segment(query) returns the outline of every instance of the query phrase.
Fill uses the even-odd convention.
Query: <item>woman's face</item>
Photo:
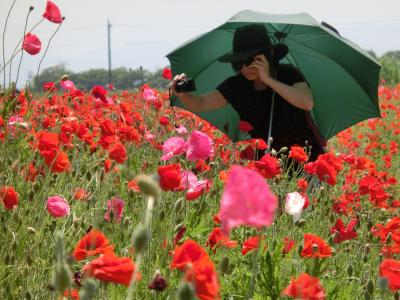
[[[247,80],[251,81],[255,80],[259,78],[259,73],[257,68],[253,67],[249,67],[245,65],[244,64],[240,70],[240,72]]]

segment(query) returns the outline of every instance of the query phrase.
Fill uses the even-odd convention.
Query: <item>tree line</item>
[[[42,89],[44,83],[57,81],[64,75],[68,75],[70,80],[74,82],[75,86],[82,91],[89,91],[93,86],[98,85],[106,86],[110,83],[116,88],[121,90],[137,88],[146,83],[152,87],[162,90],[166,89],[169,81],[162,77],[162,69],[159,69],[153,72],[143,68],[132,69],[123,67],[112,69],[111,75],[111,82],[110,82],[108,69],[92,69],[80,72],[74,72],[66,68],[65,65],[60,64],[60,65],[53,66],[45,69],[38,75],[34,82],[34,86],[38,91]]]

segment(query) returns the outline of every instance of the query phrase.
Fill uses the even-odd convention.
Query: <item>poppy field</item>
[[[190,112],[170,106],[168,90],[158,90],[145,83],[139,89],[118,91],[112,87],[96,85],[88,92],[81,91],[67,74],[43,85],[41,93],[34,93],[29,87],[19,90],[12,86],[0,92],[0,299],[202,299],[399,299],[400,281],[400,148],[400,86],[380,85],[378,89],[382,118],[367,120],[341,132],[329,141],[326,153],[313,162],[308,161],[308,149],[300,147],[268,149],[264,140],[251,140],[234,143],[218,129]],[[21,44],[21,52],[36,56],[42,49],[40,38],[27,31]],[[42,18],[60,25],[64,21],[57,6],[49,0]],[[171,80],[171,69],[164,68],[163,78]],[[241,132],[250,130],[248,122],[239,124]],[[259,160],[255,159],[260,152],[265,153]]]
[[[303,148],[282,149],[280,159],[275,150],[254,161],[254,151],[264,151],[266,145],[261,140],[233,143],[217,129],[187,111],[169,107],[168,94],[145,85],[138,91],[111,92],[98,85],[85,94],[75,88],[69,79],[47,85],[42,96],[30,100],[28,92],[21,91],[12,113],[1,119],[1,188],[1,283],[0,294],[2,299],[58,299],[62,298],[83,299],[205,299],[278,299],[287,297],[306,299],[397,299],[400,286],[400,219],[398,215],[400,205],[398,144],[400,131],[400,89],[381,86],[379,90],[382,119],[368,120],[340,133],[329,143],[329,151],[314,162],[307,163],[307,155]],[[295,170],[288,164],[288,158],[298,162]],[[3,111],[7,102],[2,96]]]

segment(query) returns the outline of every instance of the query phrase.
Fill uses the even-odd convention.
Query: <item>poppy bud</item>
[[[161,275],[160,271],[157,269],[154,274],[152,281],[148,286],[149,289],[155,290],[161,292],[168,286],[166,279],[163,277]]]
[[[271,152],[271,156],[276,157],[277,155],[277,153],[275,149],[272,149]]]
[[[29,11],[33,11],[34,9],[33,5],[32,7],[31,5],[29,8]]]
[[[388,282],[387,278],[383,277],[380,277],[378,280],[378,285],[380,290],[384,292],[388,289]]]
[[[67,288],[71,285],[72,277],[73,276],[71,270],[70,272],[69,266],[65,263],[57,263],[55,270],[54,281],[54,286],[56,290],[62,293]]]
[[[156,202],[160,199],[161,192],[160,188],[158,184],[151,176],[145,175],[140,175],[135,178],[135,179],[142,193],[149,196],[153,196]]]
[[[350,264],[349,264],[347,269],[347,273],[350,278],[353,274],[354,270],[354,269],[352,265]]]
[[[298,249],[298,253],[300,256],[303,250],[303,246],[301,245],[299,245]]]
[[[190,283],[186,282],[179,287],[177,294],[177,299],[180,300],[194,300],[196,299],[195,295],[195,291],[193,286]]]
[[[86,279],[84,283],[82,288],[80,289],[79,296],[80,296],[80,300],[90,300],[95,298],[97,286],[95,280],[91,279]]]
[[[35,235],[36,234],[36,230],[32,227],[27,227],[27,231],[31,234]]]
[[[175,203],[174,205],[174,209],[175,213],[179,213],[182,209],[184,204],[184,200],[183,198],[179,198]]]
[[[65,75],[67,74],[63,75],[62,75],[60,79],[60,81],[64,81],[69,80],[69,75]]]
[[[306,221],[303,219],[301,219],[294,224],[299,227],[303,227],[305,225]]]
[[[373,281],[370,279],[369,279],[366,286],[368,292],[371,296],[373,294],[375,287]]]
[[[287,148],[289,147],[283,147],[279,150],[278,154],[286,153],[289,149]]]
[[[223,274],[229,274],[230,272],[230,265],[229,258],[227,256],[223,256],[225,257],[222,257],[219,267],[220,267],[220,272]]]
[[[149,239],[149,235],[148,228],[142,224],[138,224],[140,225],[137,225],[133,233],[133,244],[134,248],[138,253],[142,253],[145,249],[148,243]]]

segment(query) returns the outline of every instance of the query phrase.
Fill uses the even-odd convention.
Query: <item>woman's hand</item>
[[[168,86],[170,87],[174,96],[177,96],[182,94],[184,93],[178,93],[175,88],[176,83],[181,80],[186,80],[187,77],[185,73],[181,73],[181,74],[175,76]]]
[[[249,67],[252,68],[257,68],[259,72],[260,81],[261,79],[265,84],[269,85],[268,84],[272,78],[270,72],[270,64],[266,58],[263,54],[258,54],[260,55],[256,55],[253,62],[252,63]]]

